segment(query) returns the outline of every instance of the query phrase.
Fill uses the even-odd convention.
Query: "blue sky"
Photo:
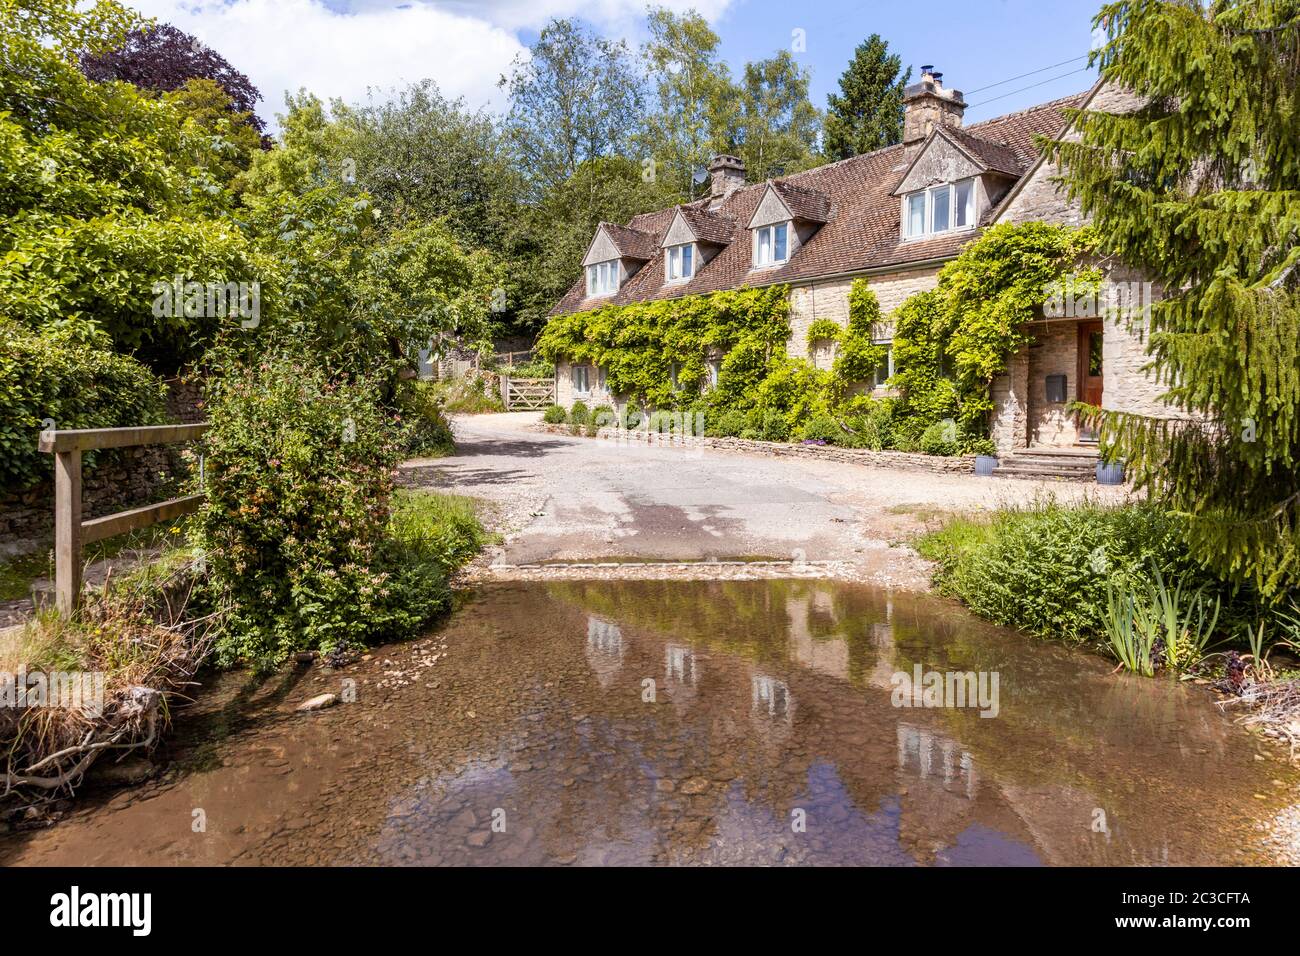
[[[777,0],[751,0],[733,5],[713,27],[722,39],[724,55],[737,72],[747,60],[760,58],[789,43],[792,29],[806,29],[808,52],[797,55],[801,63],[812,70],[812,100],[824,108],[827,94],[837,89],[838,80],[858,44],[872,33],[879,33],[913,70],[914,79],[921,64],[931,64],[944,73],[944,84],[967,92],[968,122],[999,115],[1088,88],[1096,75],[1086,69],[1091,40],[1091,20],[1100,6],[1099,0],[928,0],[924,4],[866,0],[827,0],[799,5]],[[1069,64],[976,93],[969,92],[1036,69],[1080,57]],[[1045,80],[1052,81],[1023,92],[1014,91]]]
[[[263,93],[262,114],[269,118],[282,107],[284,91],[305,87],[321,96],[356,101],[426,78],[433,78],[448,96],[464,98],[468,106],[499,110],[505,99],[496,82],[551,17],[579,16],[605,36],[625,39],[634,49],[645,39],[643,0],[124,0],[147,15],[173,23],[214,47],[251,78]],[[859,0],[658,0],[672,9],[698,8],[722,39],[722,54],[738,75],[746,62],[792,46],[793,30],[805,30],[806,50],[795,55],[812,73],[812,99],[821,108],[860,41],[876,31],[914,68],[930,62],[945,74],[944,83],[967,92],[969,122],[1004,113],[1088,88],[1093,74],[1079,71],[1091,44],[1091,20],[1102,0],[928,0],[925,4]],[[1069,59],[1065,65],[989,89],[980,88]],[[1020,93],[1020,87],[1051,81]]]

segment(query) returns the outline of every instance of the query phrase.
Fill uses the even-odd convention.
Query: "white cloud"
[[[539,29],[552,17],[579,16],[612,38],[625,38],[634,48],[644,37],[645,0],[327,0],[123,0],[143,14],[176,25],[218,51],[257,86],[263,97],[258,112],[274,126],[274,114],[283,110],[284,93],[304,88],[327,100],[336,96],[350,102],[365,100],[369,88],[381,93],[427,78],[434,79],[445,96],[463,97],[470,106],[501,110],[506,99],[496,82],[517,56],[528,52],[516,32]],[[693,7],[715,24],[736,0],[658,0],[658,4],[680,12]]]
[[[504,97],[495,84],[517,55],[527,50],[510,31],[483,19],[425,5],[360,8],[354,12],[340,13],[315,0],[127,0],[128,4],[161,22],[170,22],[218,51],[257,86],[264,97],[259,111],[268,121],[283,108],[283,94],[303,87],[325,99],[364,100],[368,87],[383,91],[432,77],[447,97],[464,97],[471,107],[501,107]]]

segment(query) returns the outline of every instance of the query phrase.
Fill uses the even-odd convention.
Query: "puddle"
[[[940,601],[823,581],[662,582],[499,583],[478,589],[446,627],[425,640],[379,649],[369,661],[332,674],[314,668],[254,685],[245,674],[222,674],[180,720],[167,746],[168,774],[134,791],[88,797],[54,829],[3,837],[0,861],[9,864],[852,864],[907,865],[1025,864],[1200,865],[1270,863],[1260,827],[1300,801],[1296,775],[1273,750],[1231,724],[1198,688],[1112,676],[1106,661],[989,626]],[[896,706],[895,675],[924,671],[997,673],[996,716],[981,717],[979,707]],[[355,680],[356,700],[313,715],[291,714],[291,705],[315,693],[344,690],[343,679]]]

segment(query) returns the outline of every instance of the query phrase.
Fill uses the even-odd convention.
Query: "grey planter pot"
[[[1099,485],[1122,485],[1125,480],[1125,467],[1123,462],[1119,461],[1113,464],[1107,464],[1099,460],[1096,466],[1096,480]]]
[[[998,465],[999,461],[998,457],[985,455],[975,455],[975,474],[978,476],[992,476],[994,470]]]

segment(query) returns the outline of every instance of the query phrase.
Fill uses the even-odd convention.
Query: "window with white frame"
[[[789,223],[778,223],[756,229],[755,264],[758,267],[770,266],[787,261],[789,254],[788,237]]]
[[[720,376],[721,364],[721,359],[711,359],[707,362],[708,378],[709,388],[716,388],[718,384]]]
[[[904,197],[903,220],[904,235],[907,239],[974,227],[976,215],[976,195],[974,179],[969,179],[952,184],[937,185],[925,190],[911,193]]]
[[[694,262],[694,248],[692,244],[670,246],[666,251],[666,279],[670,282],[676,282],[688,280],[693,276]]]
[[[892,342],[881,342],[875,344],[882,345],[886,348],[886,355],[875,370],[873,385],[877,388],[885,388],[888,381],[895,373],[894,351]]]
[[[619,284],[619,263],[617,259],[591,264],[586,267],[587,281],[587,296],[609,295],[617,291]]]
[[[582,395],[588,394],[590,390],[590,367],[583,365],[575,365],[571,367],[571,383],[575,394]]]

